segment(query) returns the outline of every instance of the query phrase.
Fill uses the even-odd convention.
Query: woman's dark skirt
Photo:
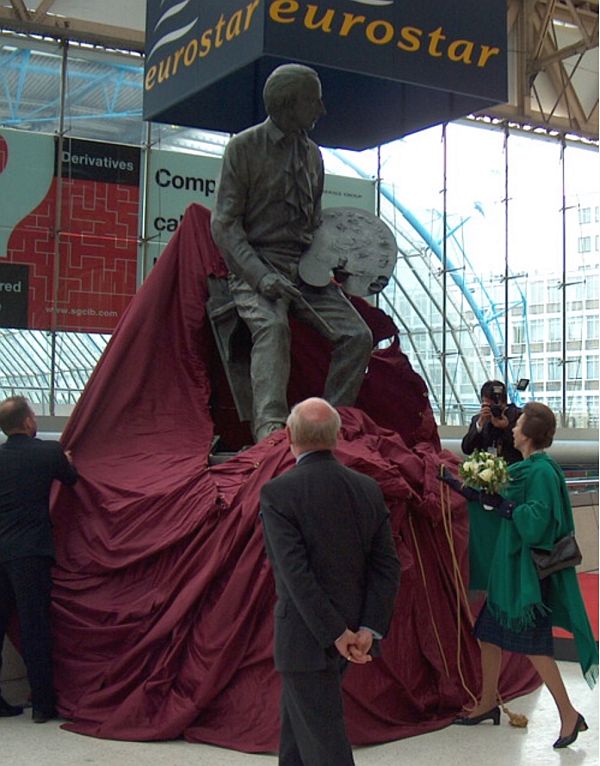
[[[475,637],[479,640],[499,646],[503,649],[512,652],[530,655],[554,656],[552,629],[552,618],[551,613],[545,613],[538,612],[534,624],[523,631],[517,632],[504,627],[497,621],[488,608],[487,602],[482,609],[477,619],[473,630]]]

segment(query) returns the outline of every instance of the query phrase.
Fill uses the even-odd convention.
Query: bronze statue
[[[394,269],[397,255],[397,245],[394,234],[387,224],[373,213],[355,207],[333,207],[323,211],[321,223],[316,231],[311,245],[299,261],[299,276],[307,284],[314,286],[325,286],[334,275],[337,282],[343,285],[344,292],[349,295],[366,296],[376,294],[386,287]]]
[[[229,287],[239,314],[248,327],[252,336],[251,377],[253,400],[252,427],[256,441],[284,426],[288,412],[287,387],[290,369],[290,343],[288,313],[312,326],[334,345],[323,397],[333,405],[354,405],[372,349],[372,336],[370,330],[338,286],[331,282],[321,287],[307,285],[298,274],[299,259],[312,243],[314,233],[320,223],[324,175],[323,160],[318,147],[306,134],[325,113],[318,74],[312,69],[296,63],[275,68],[265,83],[263,96],[268,119],[232,137],[226,148],[211,224],[213,236],[230,271]]]

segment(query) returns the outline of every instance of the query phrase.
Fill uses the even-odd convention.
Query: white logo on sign
[[[385,6],[393,4],[394,0],[352,0],[350,1],[365,5],[376,6]]]
[[[148,61],[158,49],[184,36],[198,22],[198,15],[193,21],[176,29],[172,30],[165,34],[156,41],[147,55]],[[161,25],[170,18],[175,17],[189,5],[190,0],[182,0],[168,7],[160,16],[155,25],[153,31],[153,37]],[[161,5],[162,6],[166,0],[162,0]]]

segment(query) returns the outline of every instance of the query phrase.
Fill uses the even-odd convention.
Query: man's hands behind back
[[[357,664],[365,664],[372,661],[372,656],[368,653],[372,645],[373,639],[373,634],[367,629],[362,628],[356,632],[346,629],[342,635],[335,641],[335,646],[342,657],[348,661]]]

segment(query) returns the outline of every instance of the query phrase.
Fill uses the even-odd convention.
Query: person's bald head
[[[341,425],[340,417],[337,411],[324,399],[312,397],[297,404],[293,407],[287,421],[287,429],[291,448],[295,455],[309,451],[334,449],[337,443],[337,438]]]
[[[8,436],[15,434],[26,434],[31,436],[35,436],[37,432],[37,423],[35,415],[27,399],[22,396],[11,396],[0,403],[0,427],[4,433]]]

